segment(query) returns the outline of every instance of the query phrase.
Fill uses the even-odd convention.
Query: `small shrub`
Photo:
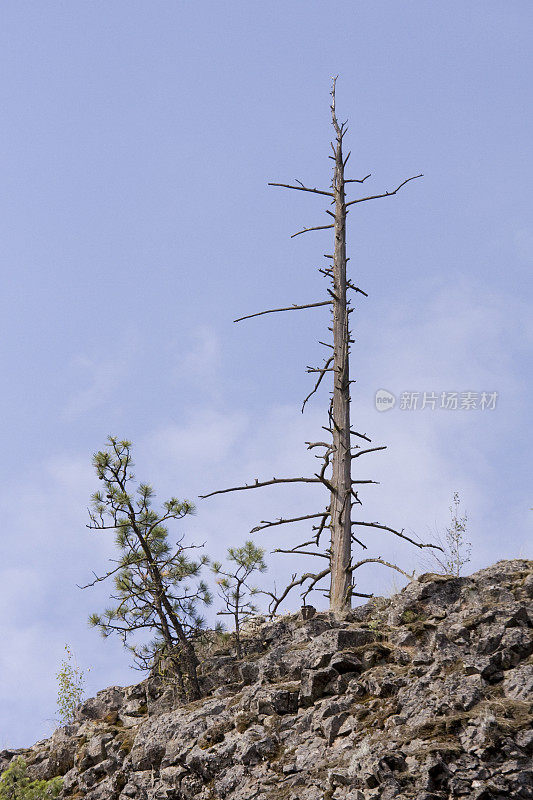
[[[8,768],[0,778],[0,800],[48,800],[52,798],[57,798],[62,788],[62,779],[57,777],[47,781],[43,780],[31,780],[27,774],[27,765],[24,759],[19,756],[12,760]]]
[[[62,724],[68,724],[73,721],[76,709],[82,699],[85,681],[83,672],[78,666],[74,656],[68,645],[65,645],[66,657],[63,661],[60,669],[56,675],[58,682],[58,694],[57,701],[59,713],[59,717]]]
[[[469,563],[472,547],[471,543],[467,538],[467,524],[468,516],[466,512],[461,515],[459,492],[453,492],[453,504],[449,507],[451,518],[450,523],[443,535],[437,528],[433,536],[434,541],[439,549],[432,549],[430,558],[423,562],[423,565],[433,571],[436,566],[440,574],[447,576],[459,577],[464,566]]]
[[[461,573],[462,567],[470,561],[471,549],[471,544],[466,538],[466,525],[468,517],[466,512],[461,517],[459,508],[460,504],[460,500],[458,492],[454,492],[453,499],[453,506],[450,506],[451,522],[445,533],[446,545],[444,559],[441,565],[445,574],[458,577]]]

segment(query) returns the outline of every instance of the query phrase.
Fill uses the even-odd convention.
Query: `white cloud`
[[[220,342],[213,328],[207,325],[200,325],[191,331],[190,337],[192,342],[188,351],[181,359],[176,371],[179,376],[187,375],[202,379],[212,379],[217,376],[220,356]]]
[[[533,228],[530,226],[524,226],[514,231],[513,238],[516,251],[520,258],[525,262],[529,264],[533,263]]]
[[[389,381],[395,381],[390,390],[410,389],[430,390],[434,388],[468,390],[492,386],[499,381],[514,387],[516,378],[514,359],[522,340],[517,334],[519,327],[521,335],[532,338],[533,326],[527,305],[521,298],[496,292],[463,277],[451,283],[428,283],[402,296],[393,310],[377,326],[372,318],[364,325],[362,333],[372,344],[372,362]]]
[[[3,523],[10,536],[0,569],[0,611],[3,620],[0,659],[0,702],[9,730],[9,746],[22,746],[53,731],[57,691],[56,674],[64,654],[65,642],[74,648],[82,667],[92,666],[90,692],[94,692],[109,681],[119,683],[133,682],[125,656],[115,644],[101,641],[96,633],[87,629],[86,620],[89,612],[104,604],[107,595],[103,588],[83,592],[75,585],[92,579],[91,570],[105,568],[113,549],[110,537],[93,536],[85,529],[87,500],[94,486],[86,459],[74,455],[58,454],[33,468],[22,480],[15,480],[3,487],[0,498],[4,510]]]
[[[375,444],[388,444],[388,450],[355,461],[356,474],[380,481],[380,485],[363,487],[361,516],[426,536],[428,527],[447,525],[452,492],[457,489],[469,514],[469,532],[473,545],[473,569],[500,558],[524,555],[533,521],[532,503],[525,477],[517,470],[518,480],[505,477],[514,471],[513,446],[520,442],[529,409],[522,376],[513,358],[514,331],[508,322],[531,329],[520,299],[494,295],[464,280],[454,287],[424,287],[425,303],[406,297],[404,307],[377,325],[361,325],[353,361],[353,375],[362,381],[354,386],[353,420],[355,428],[369,434]],[[112,537],[86,532],[86,503],[95,486],[87,454],[57,452],[22,479],[16,477],[3,489],[4,525],[11,533],[0,582],[0,607],[4,609],[3,656],[0,660],[0,697],[8,712],[11,744],[27,743],[43,733],[55,706],[54,677],[66,642],[73,645],[82,665],[92,665],[90,692],[109,684],[133,682],[138,677],[127,669],[128,661],[117,641],[101,641],[95,632],[85,628],[87,613],[105,604],[109,589],[101,584],[94,591],[80,592],[74,584],[90,579],[90,570],[103,571],[113,553]],[[212,402],[194,408],[180,424],[156,422],[136,444],[134,454],[138,479],[152,481],[161,500],[173,494],[195,500],[198,494],[268,478],[312,475],[319,465],[304,443],[324,436],[326,388],[301,415],[299,408],[280,403],[267,406],[260,416],[238,407],[215,406]],[[328,502],[327,493],[318,485],[291,484],[219,495],[197,502],[198,514],[180,524],[190,541],[204,542],[213,557],[222,558],[228,545],[242,543],[259,521],[320,511]],[[392,391],[494,388],[502,393],[501,407],[495,412],[377,412],[373,405],[375,389],[382,386]],[[418,551],[383,532],[368,530],[361,534],[370,555],[381,555],[409,569],[420,568]],[[279,546],[290,548],[310,532],[309,523],[271,528],[253,537],[269,551]],[[403,582],[381,568],[362,568],[357,580],[362,591],[385,593]],[[275,555],[261,584],[282,586],[294,570],[312,563]],[[216,348],[207,332],[201,341],[199,363],[216,370]],[[290,604],[300,603],[296,592]],[[33,709],[40,708],[38,724]]]
[[[211,464],[221,462],[228,458],[230,451],[249,424],[249,420],[244,412],[236,412],[224,413],[209,409],[195,409],[183,424],[170,424],[159,428],[148,434],[143,445],[147,450],[151,461],[169,463],[175,468],[179,464],[186,472],[203,470]]]
[[[110,401],[117,392],[130,373],[136,359],[139,355],[139,345],[138,338],[131,331],[103,354],[92,355],[82,354],[75,358],[72,364],[72,378],[73,390],[63,409],[63,415],[69,421],[75,420],[104,405]]]

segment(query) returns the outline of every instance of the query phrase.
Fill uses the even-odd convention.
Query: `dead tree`
[[[271,613],[275,612],[290,590],[297,586],[305,587],[302,595],[304,599],[330,574],[330,610],[339,613],[351,607],[351,596],[370,597],[354,591],[353,571],[367,562],[380,563],[407,575],[400,568],[380,558],[367,558],[353,563],[351,553],[354,542],[366,550],[366,545],[355,536],[353,528],[366,527],[389,532],[419,547],[433,546],[419,543],[399,531],[376,522],[352,520],[352,506],[361,504],[356,487],[363,484],[372,484],[376,481],[353,478],[352,463],[359,456],[387,448],[383,446],[362,448],[354,440],[372,443],[368,437],[352,428],[350,417],[350,345],[352,341],[349,324],[352,307],[348,292],[369,296],[347,277],[346,224],[350,208],[355,204],[395,195],[404,185],[423,175],[415,175],[404,180],[392,191],[346,200],[346,184],[363,184],[371,175],[360,178],[345,178],[345,170],[350,154],[343,155],[344,138],[348,129],[346,122],[338,123],[335,102],[336,77],[333,81],[331,111],[335,139],[332,143],[333,179],[329,190],[308,187],[298,180],[294,184],[272,183],[268,185],[316,194],[330,198],[331,209],[325,209],[331,220],[329,224],[306,227],[296,232],[291,238],[312,231],[332,229],[334,233],[333,253],[324,255],[330,263],[319,271],[331,283],[326,300],[272,309],[240,317],[235,322],[271,313],[299,310],[329,305],[332,315],[332,343],[319,342],[330,350],[320,367],[307,366],[307,372],[317,376],[314,387],[305,399],[302,408],[317,391],[327,373],[333,377],[333,388],[328,411],[328,425],[324,428],[331,437],[330,441],[306,442],[308,449],[320,448],[321,469],[312,477],[276,478],[212,492],[201,497],[283,483],[321,483],[329,493],[329,504],[325,510],[304,516],[262,522],[253,532],[269,527],[312,519],[319,520],[310,539],[289,550],[276,548],[275,552],[320,556],[328,561],[327,567],[320,571],[293,577],[280,596],[272,595]],[[325,551],[320,549],[320,539],[326,527],[331,531],[330,545]]]

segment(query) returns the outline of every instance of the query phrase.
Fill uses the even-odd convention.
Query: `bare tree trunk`
[[[219,490],[200,496],[204,498],[223,493],[253,489],[275,484],[300,483],[322,483],[330,494],[330,505],[321,512],[300,516],[280,518],[274,521],[263,521],[252,532],[276,526],[318,518],[321,522],[312,528],[313,533],[309,539],[289,549],[276,548],[274,552],[320,557],[328,561],[327,568],[316,572],[306,572],[299,577],[295,574],[280,596],[265,591],[272,599],[269,611],[274,614],[289,592],[297,586],[305,587],[302,596],[304,604],[309,593],[320,588],[320,582],[330,576],[330,610],[339,615],[351,608],[352,596],[366,598],[372,595],[354,591],[353,571],[366,563],[379,563],[408,575],[395,565],[378,558],[352,562],[352,540],[365,550],[367,546],[352,534],[352,526],[361,526],[387,531],[421,548],[434,546],[415,541],[400,531],[376,522],[352,521],[352,504],[361,503],[353,486],[363,484],[374,484],[373,480],[352,478],[351,459],[386,448],[381,446],[351,451],[352,435],[370,443],[372,439],[351,429],[349,356],[350,344],[349,316],[352,310],[347,297],[348,289],[367,297],[366,292],[347,279],[346,222],[350,207],[359,203],[396,195],[403,186],[423,175],[415,175],[404,180],[393,190],[345,201],[346,184],[364,184],[370,175],[360,178],[345,178],[345,169],[350,153],[343,158],[343,138],[348,129],[346,122],[339,123],[336,116],[335,101],[336,78],[333,78],[331,114],[336,138],[332,144],[334,167],[333,180],[329,190],[308,186],[296,179],[294,184],[273,182],[268,185],[329,197],[335,211],[325,210],[334,222],[302,228],[292,238],[311,231],[334,230],[334,252],[325,256],[333,262],[326,268],[319,268],[319,272],[332,281],[328,300],[274,308],[239,317],[236,322],[268,314],[314,308],[330,304],[333,314],[332,330],[334,343],[319,342],[333,351],[320,367],[307,366],[307,372],[318,375],[314,388],[305,398],[302,408],[317,391],[327,372],[333,372],[333,392],[329,407],[329,424],[326,430],[331,434],[332,442],[306,442],[308,449],[324,448],[322,454],[315,456],[323,461],[321,470],[310,477],[274,478]],[[326,552],[321,551],[321,534],[328,526],[331,534],[330,546]],[[331,467],[331,477],[325,474]]]
[[[182,625],[174,612],[165,594],[162,598],[162,603],[176,633],[178,641],[179,664],[184,667],[187,681],[187,695],[190,700],[195,700],[201,698],[201,690],[197,672],[198,660],[193,646],[186,635]]]
[[[234,613],[235,632],[236,654],[238,659],[242,659],[243,656],[241,639],[240,634],[240,624],[239,615],[237,611]]]
[[[331,574],[330,607],[333,612],[341,612],[351,607],[351,487],[350,412],[349,347],[349,311],[347,303],[346,267],[346,216],[344,166],[342,149],[343,131],[337,121],[335,110],[335,84],[332,91],[331,113],[336,135],[334,176],[332,185],[335,205],[333,274],[333,380],[334,384],[330,415],[333,440],[331,510],[330,526],[331,534]]]
[[[241,585],[238,579],[237,584],[235,592],[235,610],[234,617],[235,627],[235,631],[236,651],[238,659],[242,659],[243,654],[240,635],[240,620],[239,615],[240,597],[240,593]]]
[[[162,624],[166,630],[165,641],[173,640],[168,627],[167,619],[169,620],[176,634],[180,666],[185,673],[187,680],[187,695],[190,700],[195,700],[201,698],[201,690],[197,672],[198,660],[193,645],[189,640],[179,619],[174,611],[165,591],[161,574],[144,536],[136,522],[133,506],[128,502],[129,516],[130,522],[144,553],[151,576],[155,586],[156,600],[156,608]],[[123,492],[126,492],[126,484],[117,473],[115,476]]]

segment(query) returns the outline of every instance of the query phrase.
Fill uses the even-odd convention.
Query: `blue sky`
[[[362,493],[365,515],[421,535],[446,524],[454,490],[468,511],[473,570],[503,558],[529,555],[533,499],[529,472],[532,328],[530,307],[533,237],[531,218],[531,4],[527,2],[356,2],[137,2],[3,2],[0,20],[2,317],[1,364],[3,554],[0,567],[0,747],[28,745],[54,730],[56,674],[67,642],[88,674],[87,692],[138,680],[118,642],[102,639],[86,626],[87,614],[106,604],[107,588],[77,589],[114,554],[109,537],[86,530],[88,496],[96,488],[90,458],[110,433],[134,440],[138,478],[153,482],[160,496],[189,497],[259,477],[306,474],[316,468],[304,445],[324,425],[325,391],[300,415],[300,403],[313,385],[304,367],[319,360],[329,315],[321,308],[232,324],[233,318],[262,309],[323,299],[323,280],[316,270],[330,246],[329,231],[288,238],[303,225],[325,224],[321,197],[267,187],[267,181],[303,180],[316,187],[330,183],[328,96],[332,75],[338,74],[338,116],[350,119],[351,170],[375,191],[389,190],[410,174],[425,173],[393,198],[358,205],[350,216],[349,247],[351,274],[370,296],[356,303],[352,363],[354,424],[389,449],[359,465],[362,475],[382,482]],[[240,544],[258,520],[321,510],[325,498],[319,489],[278,487],[198,501],[198,513],[179,529],[220,558],[229,544]],[[375,410],[376,390],[403,392],[499,392],[495,410]],[[375,534],[365,538],[374,554],[397,559],[404,567],[422,569],[417,552]],[[359,576],[360,589],[384,594],[401,585],[392,575],[370,570]],[[297,565],[272,555],[266,581],[282,581]],[[268,549],[296,540],[302,531],[274,529],[261,540]]]

